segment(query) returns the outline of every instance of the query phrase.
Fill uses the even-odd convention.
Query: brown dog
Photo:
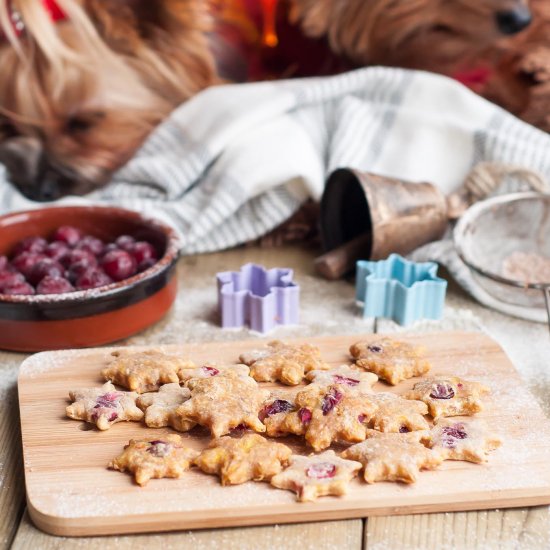
[[[25,195],[36,200],[49,200],[68,193],[84,193],[104,183],[136,150],[151,130],[180,103],[217,81],[214,60],[208,45],[207,34],[212,25],[211,16],[204,0],[10,0],[0,0],[0,64],[2,75],[0,82],[0,161],[6,165],[13,181]]]
[[[258,0],[0,0],[0,162],[7,166],[11,179],[25,195],[35,200],[50,200],[69,193],[83,194],[107,182],[114,171],[128,160],[155,126],[181,103],[204,88],[220,81],[209,36],[221,6],[238,19],[240,11],[258,7]],[[281,10],[288,10],[310,36],[328,38],[331,48],[357,65],[379,63],[447,71],[452,60],[467,54],[469,48],[482,46],[507,34],[516,32],[528,24],[530,15],[525,3],[518,0],[300,0],[282,0]]]

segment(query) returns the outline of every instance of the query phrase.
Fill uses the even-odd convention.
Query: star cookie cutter
[[[383,317],[392,319],[401,325],[406,326],[419,319],[441,319],[443,310],[447,285],[447,281],[437,276],[438,265],[433,262],[420,263],[409,261],[397,254],[391,254],[386,260],[378,261],[357,261],[356,299],[359,303],[363,303],[363,317]]]
[[[250,263],[242,266],[239,271],[219,272],[216,277],[218,288],[218,305],[222,328],[240,328],[246,325],[252,330],[265,334],[280,325],[295,325],[299,323],[299,309],[300,287],[292,281],[293,277],[293,270],[288,268],[279,268],[267,269],[260,265]]]

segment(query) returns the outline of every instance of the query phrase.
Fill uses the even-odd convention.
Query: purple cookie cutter
[[[268,332],[279,325],[294,325],[299,323],[299,307],[300,287],[292,281],[293,275],[293,270],[288,268],[279,268],[267,269],[260,265],[250,263],[242,266],[240,270],[236,272],[230,271],[217,273],[218,297],[218,305],[222,328],[239,328],[246,326],[255,331],[262,333]]]

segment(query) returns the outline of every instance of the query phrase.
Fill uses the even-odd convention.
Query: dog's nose
[[[521,6],[512,10],[510,10],[497,12],[496,17],[497,26],[501,33],[507,35],[512,35],[520,32],[530,24],[532,19],[532,15],[529,9],[525,6]]]
[[[62,177],[58,174],[51,170],[45,170],[39,177],[32,188],[30,199],[42,202],[52,201],[60,198],[63,194],[62,190],[63,186]]]

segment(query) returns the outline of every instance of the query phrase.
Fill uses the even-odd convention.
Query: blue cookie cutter
[[[442,317],[447,285],[447,281],[437,276],[438,265],[433,262],[420,263],[409,261],[397,254],[391,254],[386,260],[378,261],[357,261],[356,290],[356,300],[364,304],[363,317],[383,317],[392,319],[401,325],[408,325],[419,319],[438,319]]]
[[[267,269],[260,265],[250,263],[242,266],[240,271],[234,271],[221,272],[217,274],[218,296],[218,305],[222,328],[240,328],[248,325],[252,330],[262,333],[268,332],[279,325],[295,325],[299,323],[299,312],[300,286],[293,282],[293,270],[288,268],[279,268]]]

